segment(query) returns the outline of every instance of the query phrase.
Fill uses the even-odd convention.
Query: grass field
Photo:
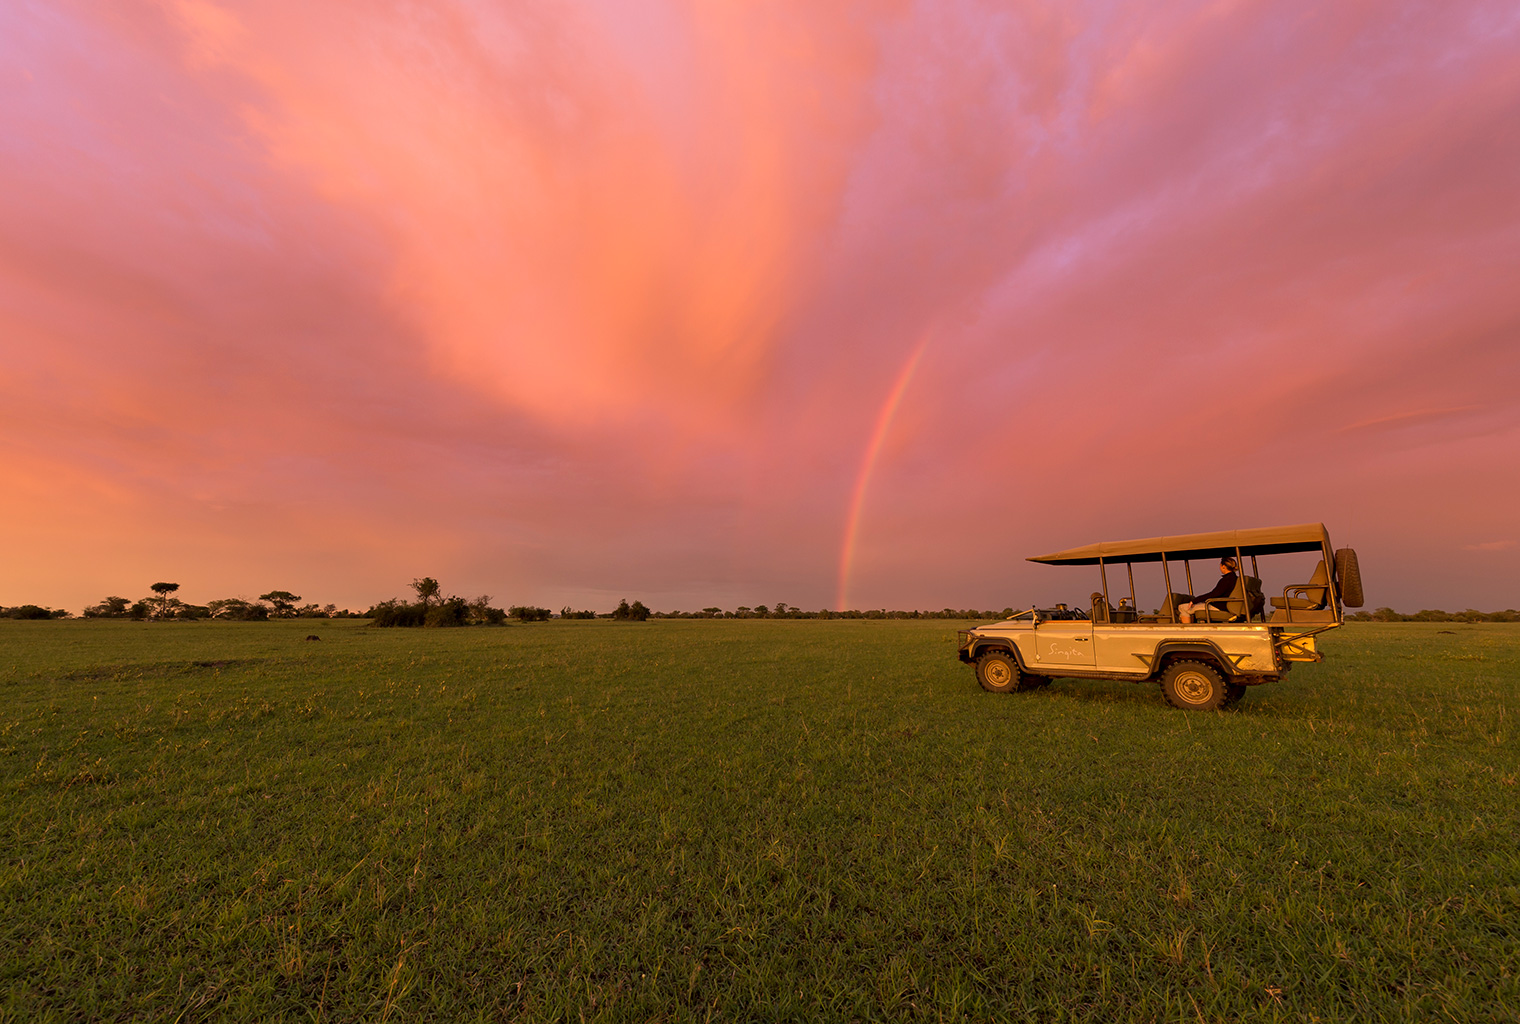
[[[350,621],[248,623],[0,622],[0,1020],[1201,1020],[1520,1020],[1520,763],[1513,731],[1520,708],[1520,626],[1352,625],[1324,638],[1327,662],[1250,692],[1236,713],[1202,714],[1169,710],[1154,685],[1063,681],[1039,693],[989,696],[955,658],[953,622],[765,621],[564,622],[461,630],[378,630]]]

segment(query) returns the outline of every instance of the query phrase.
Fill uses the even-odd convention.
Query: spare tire
[[[1346,607],[1358,608],[1363,605],[1364,597],[1356,552],[1348,547],[1335,551],[1335,563],[1337,587],[1342,602]]]

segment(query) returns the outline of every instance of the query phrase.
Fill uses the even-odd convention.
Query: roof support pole
[[[1170,580],[1169,569],[1165,552],[1161,552],[1161,561],[1166,592],[1163,606],[1166,610],[1172,623],[1177,622],[1176,609],[1171,599],[1173,589]]]
[[[1249,593],[1245,585],[1244,563],[1238,543],[1235,550],[1235,562],[1238,584],[1241,589],[1247,622],[1251,622],[1251,614]]]

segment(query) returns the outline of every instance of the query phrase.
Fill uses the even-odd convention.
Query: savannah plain
[[[1520,707],[1520,625],[1351,624],[1324,637],[1326,661],[1249,692],[1236,711],[1206,714],[1170,710],[1154,685],[1064,680],[1033,694],[987,695],[955,657],[955,624],[941,621],[564,621],[462,630],[377,630],[359,620],[173,623],[0,621],[0,1019],[17,1021],[894,1020],[1520,1020],[1520,765],[1514,731]]]

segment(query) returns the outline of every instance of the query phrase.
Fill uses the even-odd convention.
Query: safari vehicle
[[[1050,565],[1097,566],[1101,589],[1091,595],[1091,611],[1031,608],[998,622],[961,632],[959,658],[974,667],[982,688],[994,692],[1025,691],[1048,685],[1054,677],[1074,677],[1159,682],[1169,704],[1186,709],[1220,709],[1236,703],[1250,686],[1280,679],[1296,664],[1322,661],[1316,637],[1344,623],[1343,606],[1361,607],[1362,591],[1356,553],[1348,548],[1334,550],[1323,523],[1092,544],[1028,559]],[[1226,556],[1234,559],[1239,572],[1234,591],[1197,614],[1197,622],[1183,623],[1178,608],[1194,592],[1193,562],[1205,563],[1199,570],[1212,572]],[[1306,581],[1289,583],[1271,594],[1269,613],[1258,559],[1296,553],[1302,567],[1317,552],[1321,559]],[[1134,590],[1137,565],[1154,575],[1156,567],[1166,593],[1160,609],[1141,615]],[[1185,581],[1188,594],[1175,592],[1174,584]]]

